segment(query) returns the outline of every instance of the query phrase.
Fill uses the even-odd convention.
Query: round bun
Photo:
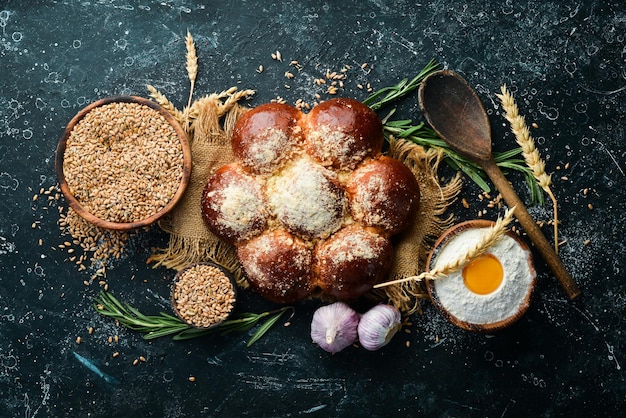
[[[306,134],[306,150],[320,164],[341,170],[352,170],[367,157],[377,156],[381,151],[384,140],[381,121],[371,109],[357,100],[345,98],[340,98],[323,102],[316,106],[309,114],[305,130]]]
[[[357,224],[353,224],[339,231],[317,247],[316,255],[318,280],[319,287],[327,294],[340,299],[355,299],[370,290],[372,286],[383,280],[389,269],[393,252],[391,242],[387,237],[365,228]]]
[[[347,207],[347,198],[334,173],[306,158],[300,158],[268,182],[269,207],[272,213],[280,223],[293,233],[306,238],[325,238],[340,228],[345,219]]]
[[[352,217],[363,225],[382,228],[387,234],[395,234],[405,229],[412,219],[419,204],[419,184],[410,170],[402,163],[394,159],[383,156],[363,164],[349,176],[347,183],[347,190],[349,197]]]
[[[237,254],[241,265],[252,288],[265,298],[277,303],[291,303],[304,299],[312,293],[314,287],[311,278],[312,254],[304,241],[283,230],[267,231],[238,247]]]
[[[256,178],[245,173],[238,164],[234,163],[220,167],[210,178],[203,191],[201,202],[201,209],[203,217],[211,231],[221,239],[229,243],[236,243],[258,234],[266,228],[267,222],[263,190],[260,182]]]
[[[241,165],[254,173],[265,174],[274,171],[290,158],[300,139],[298,122],[301,113],[294,107],[279,103],[268,103],[257,107],[246,113],[238,120],[233,132],[231,143],[234,155]]]
[[[201,210],[208,228],[221,239],[234,245],[243,271],[252,289],[267,299],[279,303],[292,303],[319,292],[340,299],[356,299],[372,289],[373,285],[385,279],[390,269],[393,252],[391,236],[400,232],[415,218],[420,196],[418,184],[410,170],[399,162],[381,154],[384,139],[381,121],[371,109],[356,100],[340,98],[322,102],[307,114],[289,105],[273,103],[259,106],[238,119],[231,142],[236,161],[218,169],[209,179],[203,192]]]

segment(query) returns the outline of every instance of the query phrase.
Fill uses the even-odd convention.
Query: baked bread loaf
[[[341,98],[322,102],[307,114],[289,105],[274,103],[258,106],[241,117],[236,124],[231,141],[236,161],[221,167],[210,177],[203,191],[201,207],[203,217],[209,229],[221,239],[235,246],[240,264],[251,287],[265,298],[278,303],[292,303],[306,298],[318,291],[335,298],[346,300],[358,298],[370,290],[375,284],[384,280],[390,269],[393,253],[391,236],[403,231],[413,220],[419,204],[419,186],[410,170],[400,162],[381,154],[384,140],[381,121],[373,111],[357,100]]]

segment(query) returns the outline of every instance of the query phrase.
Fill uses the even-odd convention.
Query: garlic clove
[[[358,336],[361,346],[370,351],[378,350],[388,344],[401,327],[401,315],[398,309],[390,305],[380,304],[372,308],[361,316],[358,326]]]
[[[357,338],[357,328],[359,321],[359,315],[351,308],[346,304],[341,301],[318,308],[314,313],[311,325],[311,337],[313,341],[326,351],[332,353],[338,352],[356,342]]]

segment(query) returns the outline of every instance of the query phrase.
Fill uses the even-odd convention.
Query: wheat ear
[[[195,45],[191,34],[188,30],[185,40],[187,53],[186,54],[186,67],[188,75],[190,82],[190,89],[187,107],[185,112],[187,125],[189,124],[189,109],[190,109],[197,75],[198,67],[198,62]]]
[[[460,270],[472,260],[486,252],[491,247],[498,242],[507,231],[507,226],[512,220],[515,207],[507,210],[502,218],[498,219],[475,245],[467,249],[467,251],[459,257],[444,265],[418,275],[382,283],[375,285],[374,288],[379,288],[411,281],[435,280],[443,278],[456,271]]]
[[[255,91],[250,89],[240,90],[236,90],[236,86],[227,91],[228,97],[223,103],[221,107],[220,113],[224,114],[232,108],[235,104],[239,102],[241,98],[251,96],[255,94]]]
[[[166,96],[159,92],[156,88],[151,85],[147,85],[147,88],[150,93],[150,96],[165,110],[170,113],[182,126],[185,120],[185,115],[180,111],[168,100]]]
[[[538,151],[535,146],[535,143],[525,122],[524,117],[519,114],[519,110],[513,97],[504,84],[501,88],[501,94],[497,95],[501,102],[505,113],[505,117],[510,124],[517,143],[521,147],[523,156],[528,166],[531,170],[540,187],[545,191],[552,201],[553,205],[554,219],[554,240],[555,252],[558,252],[558,222],[557,201],[551,189],[551,176],[545,172],[545,164],[541,158]]]

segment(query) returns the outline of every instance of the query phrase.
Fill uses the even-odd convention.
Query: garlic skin
[[[346,304],[342,302],[337,302],[318,308],[314,313],[311,325],[311,337],[313,341],[326,351],[332,353],[336,353],[351,345],[357,341],[357,329],[359,322],[359,315],[351,308]]]
[[[370,351],[378,350],[388,344],[401,327],[401,315],[398,309],[390,305],[382,304],[375,306],[362,315],[358,327],[358,336],[361,346]]]

